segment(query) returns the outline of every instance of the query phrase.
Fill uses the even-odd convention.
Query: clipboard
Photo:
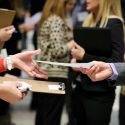
[[[15,10],[1,9],[0,10],[0,28],[3,28],[11,25],[15,16],[16,12]],[[0,51],[3,47],[5,42],[0,42]]]
[[[18,81],[23,82],[25,82],[29,84],[30,86],[31,84],[31,92],[47,93],[52,94],[65,94],[65,91],[63,87],[65,87],[61,85],[64,85],[59,83],[59,82],[42,81],[36,80],[23,79],[16,77],[12,75],[6,75],[2,77],[0,77],[0,83],[7,81],[11,82],[12,81],[17,82],[15,81],[20,82]],[[61,88],[63,89],[60,89]]]
[[[76,28],[75,28],[73,32],[74,36],[74,40],[82,47],[83,47],[88,54],[90,54],[100,56],[110,57],[112,53],[112,46],[111,31],[109,28],[105,28],[93,27],[78,27]]]
[[[11,25],[15,16],[16,12],[15,10],[1,9],[0,10],[0,28],[6,27]]]

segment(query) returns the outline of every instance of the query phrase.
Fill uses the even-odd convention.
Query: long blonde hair
[[[83,23],[83,26],[89,27],[93,27],[96,26],[97,23],[100,22],[99,27],[106,27],[108,20],[111,15],[113,15],[121,19],[122,19],[121,6],[120,0],[99,0],[99,9],[97,15],[93,14],[95,13],[90,12],[87,17]]]
[[[43,23],[49,16],[54,14],[60,16],[63,20],[64,16],[64,0],[47,0],[43,9],[42,14],[41,21],[40,19],[39,25],[42,25]]]

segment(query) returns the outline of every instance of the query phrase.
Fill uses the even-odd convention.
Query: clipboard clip
[[[53,85],[48,85],[49,90],[54,90],[58,91],[59,90],[64,91],[65,89],[65,84],[61,82],[57,83],[59,84]]]
[[[61,82],[59,82],[59,90],[63,90],[64,92],[65,88],[65,84]]]

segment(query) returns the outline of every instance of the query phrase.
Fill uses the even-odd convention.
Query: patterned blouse
[[[51,15],[48,19],[44,21],[44,22],[40,28],[38,35],[38,48],[42,49],[41,50],[41,54],[37,56],[38,61],[39,60],[46,61],[58,62],[62,62],[66,63],[69,62],[69,51],[67,45],[67,43],[71,41],[73,38],[72,32],[71,32],[65,24],[64,22],[59,16],[55,15]],[[43,64],[42,63],[38,65],[40,65],[46,69],[44,70],[48,73],[49,77],[59,77],[63,78],[67,77],[67,75],[68,69],[65,67],[57,66],[53,65]]]

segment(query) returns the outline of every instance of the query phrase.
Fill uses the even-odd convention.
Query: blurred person
[[[65,21],[65,12],[64,8],[65,2],[68,0],[47,0],[43,9],[42,13],[42,17],[39,23],[38,36],[38,46],[42,51],[41,55],[37,56],[37,60],[51,61],[62,62],[69,62],[69,57],[70,51],[73,45],[73,42],[71,41],[73,38],[72,34],[72,30],[68,26]],[[51,125],[51,124],[55,125],[59,125],[60,123],[62,111],[64,103],[65,95],[50,94],[38,93],[38,99],[37,106],[36,119],[35,124],[38,125]],[[40,64],[38,64],[43,66],[48,75],[49,76],[48,81],[59,82],[67,83],[68,72],[68,68],[52,65]]]
[[[7,50],[7,54],[10,55],[17,53],[21,51],[18,47],[19,40],[21,39],[21,35],[19,29],[18,30],[18,25],[20,22],[20,20],[18,16],[20,14],[18,14],[16,5],[18,4],[14,3],[17,1],[15,0],[12,2],[10,1],[12,0],[0,0],[0,8],[8,9],[12,10],[16,10],[16,12],[17,12],[12,24],[12,26],[13,24],[17,32],[15,33],[13,33],[12,37],[8,40],[9,41],[4,44],[4,48]],[[20,76],[20,70],[16,69],[12,69],[14,70],[8,71],[8,73],[13,75]],[[5,74],[0,74],[3,75]]]
[[[69,124],[73,125],[73,117],[71,111],[71,100],[72,86],[72,77],[73,77],[72,73],[72,69],[70,68],[69,67],[68,73],[68,77],[66,85],[66,90],[65,101],[65,105],[68,118],[68,120],[67,125],[71,125]],[[64,18],[66,23],[71,30],[73,31],[73,19],[72,12],[74,7],[75,1],[76,0],[65,0],[64,5],[64,12],[65,18]],[[72,35],[72,32],[71,33]]]
[[[28,5],[29,6],[24,8],[27,8],[29,12],[31,17],[38,13],[42,11],[43,8],[46,1],[47,0],[38,0],[36,1],[32,0],[28,0],[24,2],[24,4],[26,7],[27,3]],[[21,32],[27,32],[33,30],[34,30],[36,24],[37,23],[39,22],[35,22],[35,24],[33,23],[34,24],[29,23],[31,24],[25,22],[21,24],[20,27]]]
[[[8,40],[9,41],[5,43],[3,48],[5,48],[7,52],[8,55],[12,55],[20,52],[21,51],[18,47],[19,40],[21,39],[21,35],[19,29],[18,30],[18,25],[20,22],[19,17],[18,19],[18,14],[17,14],[14,19],[12,24],[12,26],[13,24],[16,29],[17,33],[13,33],[12,37]],[[0,124],[5,125],[9,125],[11,124],[11,120],[9,112],[9,105],[10,107],[9,103],[6,102],[2,100],[0,100]],[[0,8],[8,9],[12,10],[16,10],[15,5],[15,0],[13,0],[13,2],[10,0],[0,0]],[[21,71],[20,70],[15,68],[16,69],[12,69],[10,72],[9,69],[6,73],[8,73],[12,75],[20,76]],[[0,73],[0,74],[2,77],[5,73],[4,71],[4,73]]]
[[[80,26],[81,26],[81,25],[83,21],[87,15],[88,14],[86,10],[86,0],[75,0],[75,3],[74,8],[72,13],[73,19],[73,26],[74,28]]]
[[[119,115],[119,125],[124,125],[124,112],[125,114],[124,108],[124,104],[125,102],[124,97],[125,91],[124,87],[125,83],[124,81],[125,77],[125,71],[124,66],[125,68],[125,63],[107,63],[99,61],[98,61],[91,62],[94,64],[88,69],[87,69],[80,67],[82,68],[77,68],[77,70],[79,70],[83,73],[88,75],[88,76],[93,82],[100,81],[106,79],[108,80],[115,81],[115,83],[113,82],[113,84],[110,84],[114,86],[115,85],[121,85],[123,86],[121,90],[120,96]]]
[[[64,5],[65,13],[65,20],[68,26],[72,29],[73,29],[73,20],[72,13],[74,6],[75,0],[66,0],[64,4],[66,5]]]
[[[123,18],[125,21],[125,0],[121,0],[122,13]]]
[[[47,0],[38,0],[36,1],[32,0],[28,0],[29,8],[28,8],[30,15],[28,19],[27,17],[24,23],[23,21],[23,23],[19,25],[19,30],[20,28],[21,33],[25,34],[30,31],[34,31],[33,32],[32,42],[35,49],[37,48],[37,24],[39,21],[37,18],[37,22],[35,19],[34,22],[30,21],[28,22],[27,20],[34,18],[34,15],[36,19],[38,16],[39,14],[39,16],[43,14],[41,12],[43,8],[46,1]],[[37,93],[35,91],[34,93],[33,91],[32,96],[30,107],[31,110],[35,110],[37,106],[36,105],[37,100],[36,97]]]
[[[32,56],[40,53],[40,50],[35,50],[37,51],[31,51],[18,54],[14,55],[9,57],[9,69],[13,67],[20,69],[24,71],[28,74],[33,77],[38,77],[47,78],[47,75],[44,76],[44,72],[40,71],[40,69],[32,59]],[[10,84],[5,83],[7,84],[2,84],[0,89],[1,91],[1,93],[0,98],[12,103],[17,101],[23,97],[23,95],[19,93],[19,89],[18,91],[15,87],[19,86],[18,83],[13,83],[12,88]],[[8,103],[4,101],[1,100],[0,120],[0,124],[5,125],[10,125],[11,123],[10,114],[9,116],[8,107]],[[2,48],[1,43],[3,46],[3,42],[4,42],[11,38],[13,33],[15,30],[14,26],[9,26],[0,29],[0,45]],[[0,73],[7,70],[6,63],[6,58],[0,58]],[[10,90],[13,89],[13,91]],[[11,64],[12,62],[12,66]],[[43,76],[42,74],[43,72]],[[15,89],[15,93],[14,91]],[[32,71],[33,70],[35,71]],[[6,87],[8,88],[5,88]],[[8,96],[9,95],[11,96]]]
[[[111,38],[112,42],[111,55],[107,56],[98,53],[93,54],[88,52],[82,47],[75,43],[75,46],[72,48],[71,53],[73,58],[78,62],[89,62],[94,60],[98,61],[98,60],[106,62],[121,62],[123,61],[124,49],[124,35],[123,22],[124,22],[122,18],[120,2],[119,0],[86,0],[86,8],[89,13],[83,23],[83,27],[90,27],[105,28],[109,28],[111,31]],[[73,92],[72,103],[72,113],[75,115],[76,119],[76,124],[79,125],[83,124],[86,125],[109,125],[110,121],[110,118],[112,110],[112,106],[114,102],[115,96],[115,87],[110,85],[110,81],[104,80],[97,82],[92,82],[90,78],[87,75],[79,73],[79,78],[77,77],[75,81],[76,85],[76,87]],[[92,44],[94,44],[94,41],[92,41]],[[100,41],[101,43],[101,38]],[[98,106],[98,111],[97,109]]]
[[[8,43],[7,41],[4,45],[4,48],[6,48],[8,54],[12,55],[18,52],[20,52],[19,48],[18,47],[18,40],[21,39],[21,35],[18,29],[18,24],[20,21],[19,22],[17,15],[18,15],[18,13],[14,19],[13,24],[15,27],[17,32],[13,32],[12,37],[9,39],[8,37]],[[0,124],[4,125],[8,125],[12,124],[12,123],[9,112],[9,103],[6,102],[2,100],[0,100]],[[12,2],[11,0],[0,0],[0,7],[6,9],[16,10],[16,8],[15,1]],[[1,73],[0,74],[2,76],[6,73],[8,72],[9,73],[13,75],[19,76],[20,74],[20,70],[16,69],[14,69],[10,71],[8,70],[7,72]],[[3,45],[3,41],[0,46],[1,46],[0,50],[1,49]]]
[[[45,4],[46,0],[41,0],[33,1],[35,0],[30,0],[30,6],[31,4],[30,8],[30,12],[31,16],[37,13],[37,12],[41,12],[42,11]],[[36,32],[37,28],[33,29],[36,30],[34,32],[33,39],[33,43],[35,50],[37,47],[37,41],[36,43],[37,39],[37,30]]]
[[[22,33],[20,29],[20,25],[25,21],[25,17],[29,16],[28,8],[29,9],[28,7],[29,5],[27,2],[28,1],[20,0],[16,1],[18,0],[13,0],[13,7],[15,11],[16,9],[16,16],[18,23],[17,27],[18,26],[17,28],[19,29],[21,40],[19,44],[20,46],[17,48],[22,50],[25,49],[26,49],[26,32],[24,32]],[[27,7],[25,4],[27,3]]]

